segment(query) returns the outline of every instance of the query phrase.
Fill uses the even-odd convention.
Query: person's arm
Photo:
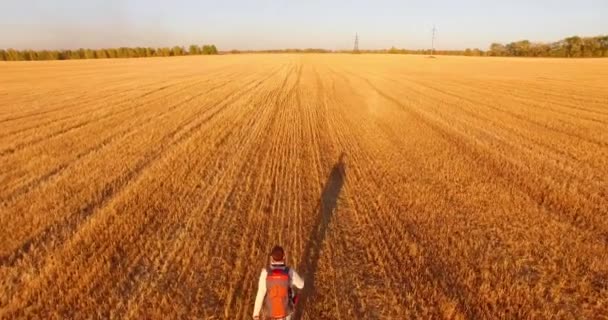
[[[265,297],[267,288],[266,287],[266,280],[267,272],[264,268],[260,274],[258,285],[258,289],[257,293],[254,307],[253,316],[255,318],[259,316],[262,306],[264,298]]]
[[[304,281],[295,270],[291,269],[290,268],[291,275],[290,277],[291,281],[291,285],[301,290],[304,286]]]

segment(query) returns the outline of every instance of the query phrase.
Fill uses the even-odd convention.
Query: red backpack
[[[268,268],[267,271],[266,286],[267,290],[266,297],[266,304],[268,316],[272,318],[284,318],[291,313],[290,296],[290,287],[289,268],[285,267],[280,267],[278,268]]]

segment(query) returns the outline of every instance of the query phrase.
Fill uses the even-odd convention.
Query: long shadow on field
[[[317,272],[320,255],[328,227],[337,208],[337,201],[343,187],[346,175],[345,157],[345,153],[341,153],[338,162],[334,165],[322,191],[318,207],[318,213],[308,240],[298,271],[304,275],[305,285],[300,297],[294,316],[294,320],[299,320],[302,316],[304,310],[309,299],[315,292],[315,279]]]

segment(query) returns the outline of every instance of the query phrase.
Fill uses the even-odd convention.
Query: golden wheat
[[[66,61],[0,64],[0,318],[250,318],[259,271],[265,265],[269,248],[277,242],[287,247],[289,262],[308,280],[299,314],[305,319],[395,319],[600,318],[608,316],[608,60],[531,59],[398,56],[392,55],[290,55],[284,54],[128,60]]]

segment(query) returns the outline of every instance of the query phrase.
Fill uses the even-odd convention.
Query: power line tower
[[[432,43],[431,56],[435,55],[434,54],[434,45],[436,33],[437,30],[434,24],[432,31]]]
[[[354,46],[353,53],[359,53],[359,41],[358,34],[357,32],[355,38],[354,42]]]

